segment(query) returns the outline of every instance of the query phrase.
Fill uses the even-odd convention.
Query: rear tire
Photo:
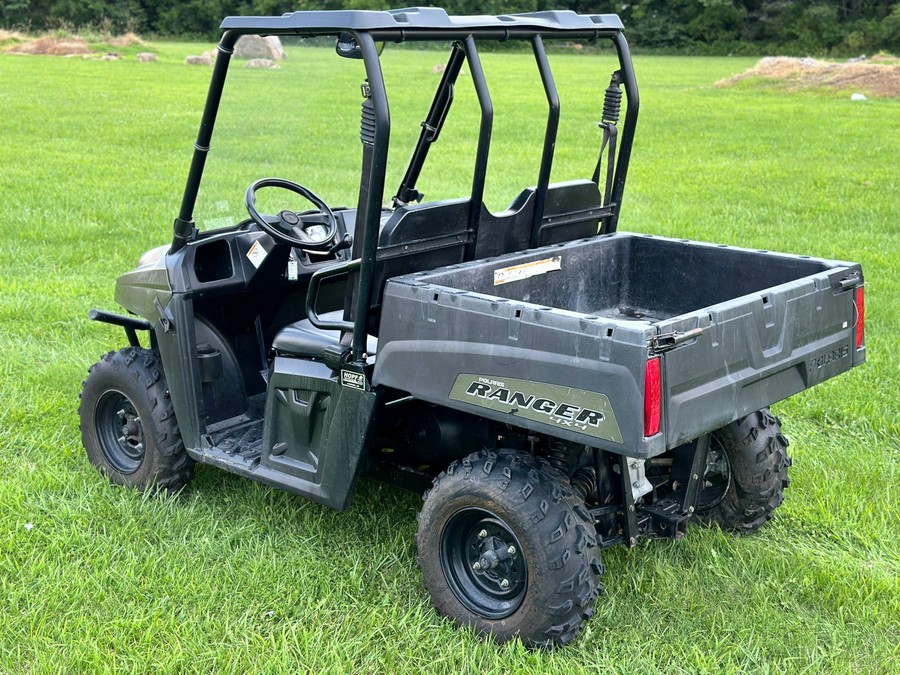
[[[788,469],[792,463],[787,451],[789,443],[781,431],[780,421],[765,407],[712,433],[706,473],[697,513],[699,519],[706,523],[718,523],[722,528],[742,534],[754,533],[770,518],[783,501],[783,490],[789,486]]]
[[[517,636],[529,647],[551,647],[567,643],[576,636],[584,620],[592,615],[600,590],[599,577],[603,570],[591,517],[566,479],[542,459],[511,450],[477,452],[451,465],[435,479],[433,488],[425,494],[425,503],[419,517],[417,543],[424,582],[439,613],[504,643]]]
[[[161,488],[171,492],[179,491],[193,476],[193,461],[186,453],[178,428],[158,352],[132,347],[107,354],[89,370],[87,379],[83,383],[79,413],[83,444],[90,462],[113,482],[143,490]]]

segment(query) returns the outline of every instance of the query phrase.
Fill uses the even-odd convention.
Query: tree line
[[[501,14],[566,8],[585,13],[618,13],[624,21],[630,43],[641,48],[707,54],[777,54],[796,55],[817,54],[853,55],[883,50],[900,53],[900,2],[893,0],[620,0],[613,2],[582,0],[444,0],[441,4],[450,14]],[[120,32],[127,30],[149,35],[215,38],[222,17],[241,14],[274,15],[301,9],[384,9],[397,3],[369,0],[0,0],[0,26],[36,30],[69,27],[99,27]],[[398,7],[415,3],[399,2]]]

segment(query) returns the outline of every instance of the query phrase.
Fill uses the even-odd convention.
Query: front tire
[[[477,452],[452,465],[435,479],[433,488],[426,493],[417,535],[419,562],[426,586],[439,613],[504,643],[518,635],[528,647],[551,647],[571,642],[592,612],[601,589],[599,577],[603,570],[591,517],[565,478],[542,459],[511,450]]]
[[[186,453],[177,424],[158,353],[154,351],[131,347],[107,354],[91,367],[82,388],[79,413],[83,444],[90,462],[114,483],[135,487],[143,491],[154,488],[177,492],[192,478],[194,462]]]
[[[759,529],[783,502],[783,490],[789,486],[788,469],[792,463],[787,451],[789,443],[786,437],[782,434],[780,420],[764,408],[715,431],[711,436],[707,467],[697,513],[702,522],[719,524],[721,528],[741,534],[749,534]]]

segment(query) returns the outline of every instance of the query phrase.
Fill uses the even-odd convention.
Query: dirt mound
[[[823,61],[811,58],[767,57],[762,59],[753,67],[741,74],[716,82],[715,87],[727,87],[749,78],[764,78],[786,81],[793,89],[827,87],[863,93],[869,96],[882,97],[900,97],[900,60],[886,55],[878,55],[877,59],[839,63]]]
[[[75,37],[68,37],[62,38],[50,36],[45,36],[24,43],[15,45],[6,51],[16,54],[45,55],[61,56],[84,55],[93,53],[85,40]]]
[[[129,32],[112,38],[107,41],[109,45],[116,47],[128,47],[136,45],[146,47],[150,43],[148,43],[133,32]]]

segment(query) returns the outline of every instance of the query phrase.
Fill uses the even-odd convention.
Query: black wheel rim
[[[724,444],[716,433],[710,437],[710,445],[707,458],[707,467],[704,476],[703,488],[699,498],[698,510],[702,512],[712,509],[723,501],[731,484],[731,470]]]
[[[452,591],[463,605],[472,612],[488,619],[502,619],[514,613],[522,603],[528,586],[527,563],[519,540],[503,519],[489,511],[477,508],[466,508],[455,513],[448,522],[442,535],[441,546],[441,563],[444,574]]]
[[[132,402],[122,393],[115,390],[105,392],[100,398],[95,411],[95,426],[103,455],[113,469],[123,474],[133,474],[141,466],[145,453],[145,448],[143,424]]]

